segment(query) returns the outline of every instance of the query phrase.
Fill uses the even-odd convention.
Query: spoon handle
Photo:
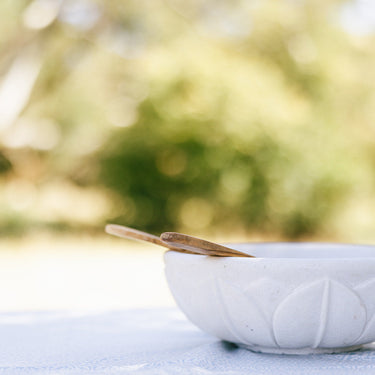
[[[154,235],[121,225],[113,224],[109,224],[105,226],[105,231],[110,234],[120,237],[129,239],[133,239],[150,242],[160,246],[169,247],[168,245],[160,240],[160,238]]]
[[[218,244],[194,237],[179,233],[173,232],[165,232],[161,234],[160,239],[167,244],[174,247],[200,254],[205,255],[217,256],[236,257],[254,257],[246,253],[223,246]]]
[[[157,245],[162,246],[170,250],[172,250],[186,253],[190,253],[190,252],[179,247],[175,247],[171,244],[164,242],[158,237],[154,235],[144,232],[128,227],[120,225],[114,224],[109,224],[105,226],[105,231],[109,234],[128,239],[132,239],[149,242]]]

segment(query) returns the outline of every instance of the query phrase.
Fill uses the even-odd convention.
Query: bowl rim
[[[212,258],[229,260],[237,262],[252,262],[260,260],[267,261],[287,261],[291,262],[312,261],[354,261],[363,260],[368,261],[375,260],[375,245],[365,244],[330,242],[292,242],[275,241],[271,242],[241,242],[235,243],[233,242],[223,243],[223,245],[246,252],[255,256],[254,258],[246,257],[210,257]],[[182,256],[187,257],[199,257],[199,259],[205,259],[209,256],[196,254],[178,253]],[[261,256],[260,252],[266,252],[267,256]],[[284,253],[284,256],[279,256],[280,251]],[[323,256],[321,252],[326,252]],[[178,252],[169,250],[174,253]],[[296,255],[297,251],[300,254]]]

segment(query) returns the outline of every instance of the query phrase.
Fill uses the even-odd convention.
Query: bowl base
[[[241,344],[237,344],[238,346],[258,353],[279,354],[296,355],[319,354],[333,354],[345,352],[355,351],[361,349],[363,345],[358,345],[346,347],[332,348],[308,348],[310,347],[304,348],[276,348],[257,346],[253,346]]]

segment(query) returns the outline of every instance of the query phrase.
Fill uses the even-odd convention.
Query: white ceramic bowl
[[[267,244],[233,244],[229,246],[254,255],[258,258],[214,257],[186,254],[170,251],[165,254],[166,274],[170,289],[179,307],[193,323],[206,332],[254,351],[291,354],[328,353],[353,350],[366,343],[375,341],[375,246],[307,243],[271,243]]]

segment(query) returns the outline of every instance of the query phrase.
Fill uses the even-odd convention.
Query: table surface
[[[92,374],[147,374],[151,375],[166,374],[224,374],[233,375],[254,374],[258,375],[267,374],[287,375],[302,374],[351,374],[371,375],[375,374],[375,346],[370,345],[360,351],[342,354],[327,355],[294,356],[261,354],[253,353],[217,339],[199,330],[193,325],[176,309],[152,309],[93,312],[53,312],[1,313],[0,318],[0,374],[47,374],[51,375]]]

